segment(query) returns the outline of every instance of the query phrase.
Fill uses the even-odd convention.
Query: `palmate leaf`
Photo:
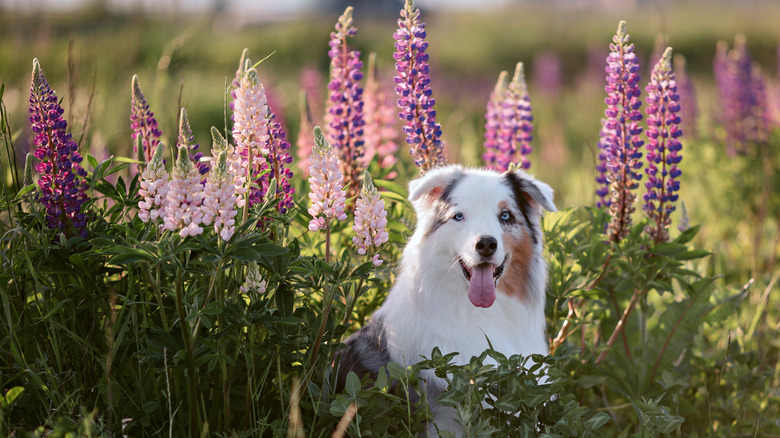
[[[704,316],[715,307],[709,300],[712,293],[711,285],[715,278],[705,278],[692,283],[680,282],[688,296],[683,299],[669,304],[659,318],[658,322],[651,331],[650,335],[651,339],[648,343],[647,358],[653,365],[650,378],[672,365],[691,345],[693,338],[699,333]]]

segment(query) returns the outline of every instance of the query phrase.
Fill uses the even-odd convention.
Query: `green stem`
[[[180,271],[177,271],[176,278],[176,305],[184,343],[185,347],[188,375],[189,418],[189,435],[194,438],[198,435],[199,426],[199,417],[197,397],[197,379],[192,344],[190,337],[190,332],[186,318],[183,302],[183,285]]]

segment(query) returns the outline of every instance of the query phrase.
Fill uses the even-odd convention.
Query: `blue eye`
[[[511,215],[509,212],[505,211],[503,212],[501,212],[499,216],[500,220],[504,221],[508,221],[511,219]]]
[[[464,215],[461,213],[456,213],[453,217],[454,220],[457,221],[462,221],[464,219]]]

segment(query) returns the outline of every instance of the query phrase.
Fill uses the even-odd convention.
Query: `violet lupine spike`
[[[359,58],[360,52],[352,50],[347,46],[347,38],[355,36],[357,29],[353,26],[352,15],[353,7],[348,7],[339,19],[335,27],[336,31],[331,33],[329,56],[331,60],[330,67],[329,97],[327,105],[328,111],[328,122],[327,137],[338,152],[342,173],[348,186],[348,195],[349,199],[357,194],[361,169],[360,161],[364,152],[363,89],[360,84],[363,74],[361,70],[363,65]]]
[[[369,57],[368,75],[364,92],[364,113],[365,125],[364,129],[365,149],[363,158],[361,162],[363,167],[367,167],[376,155],[380,167],[385,169],[393,167],[397,161],[396,154],[398,147],[396,141],[398,137],[396,109],[391,96],[392,92],[383,87],[383,83],[378,80],[376,73],[376,53],[371,53]]]
[[[203,156],[202,152],[198,152],[199,144],[195,142],[194,135],[189,122],[185,108],[181,108],[177,143],[177,147],[186,146],[189,152],[189,156],[195,166],[197,167],[200,174],[204,175],[209,172],[209,164],[200,160]]]
[[[635,209],[636,195],[633,191],[638,187],[641,179],[642,155],[640,147],[644,144],[640,137],[642,129],[638,123],[642,120],[639,81],[639,66],[633,44],[630,44],[625,21],[620,21],[617,31],[610,46],[611,51],[607,58],[607,84],[605,88],[607,95],[605,102],[607,106],[605,111],[607,135],[604,139],[605,143],[607,175],[612,197],[610,208],[611,220],[607,230],[610,240],[617,243],[628,234],[632,221],[631,217]]]
[[[500,171],[498,164],[500,149],[500,142],[499,133],[501,124],[500,118],[507,85],[506,83],[507,71],[502,71],[490,96],[486,106],[485,121],[484,147],[486,152],[482,155],[488,169]]]
[[[88,187],[86,180],[87,173],[80,165],[82,158],[78,151],[78,146],[67,131],[67,123],[62,116],[64,111],[59,104],[55,92],[50,87],[42,71],[38,60],[34,58],[29,101],[31,129],[34,135],[33,143],[37,147],[33,155],[39,160],[34,169],[40,174],[38,184],[41,191],[39,199],[46,209],[46,220],[49,228],[63,231],[67,237],[78,235],[87,237],[87,217],[82,211],[82,206],[88,198],[86,191]]]
[[[193,236],[201,234],[203,230],[201,226],[203,215],[201,208],[204,195],[203,186],[198,169],[189,158],[189,152],[186,146],[179,146],[178,155],[171,174],[172,178],[168,184],[168,189],[165,206],[165,213],[161,230],[176,232],[182,237]]]
[[[158,124],[141,90],[137,75],[133,75],[131,83],[131,113],[130,117],[132,134],[131,137],[134,141],[134,151],[139,157],[143,156],[144,160],[139,160],[147,163],[151,161],[155,149],[162,134],[158,127]],[[143,149],[139,151],[137,143],[139,139]]]
[[[499,145],[496,163],[498,170],[502,172],[508,170],[511,163],[516,163],[524,170],[530,169],[530,162],[528,156],[532,151],[530,144],[533,138],[533,123],[532,109],[525,79],[523,63],[519,62],[517,66],[512,79],[508,85],[500,112]]]
[[[335,219],[341,221],[348,219],[345,212],[346,192],[344,188],[344,179],[339,168],[337,153],[326,139],[319,126],[314,128],[314,141],[315,145],[312,149],[308,182],[312,190],[308,195],[312,203],[308,211],[313,218],[310,222],[308,228],[312,231],[316,231],[326,229],[330,220]]]
[[[398,20],[399,27],[393,35],[396,42],[394,56],[397,74],[394,78],[400,111],[399,116],[405,125],[406,142],[410,145],[410,152],[422,174],[433,168],[447,163],[443,154],[444,143],[441,139],[441,126],[436,121],[435,101],[430,85],[429,69],[425,25],[419,18],[420,13],[411,0],[407,0]]]
[[[682,124],[682,128],[687,139],[695,138],[697,134],[697,129],[696,124],[699,114],[696,91],[692,79],[687,75],[685,59],[682,55],[677,54],[673,56],[673,70],[675,73],[680,100]]]
[[[671,214],[675,209],[674,203],[678,198],[680,183],[677,178],[681,175],[678,165],[683,157],[679,153],[683,147],[678,138],[683,134],[679,128],[680,120],[680,107],[675,76],[671,69],[671,48],[667,48],[652,71],[650,81],[646,88],[647,135],[648,139],[645,171],[649,180],[644,184],[647,190],[644,196],[644,210],[653,223],[644,229],[656,243],[669,241],[668,227],[671,223]]]
[[[167,200],[168,183],[169,175],[165,168],[163,157],[164,147],[162,143],[158,143],[153,156],[144,169],[142,173],[142,178],[140,182],[139,195],[143,198],[138,204],[139,211],[138,216],[144,223],[154,222],[165,214],[165,204]]]
[[[353,230],[356,234],[353,238],[353,242],[358,249],[358,253],[362,255],[369,253],[372,248],[376,250],[383,243],[388,241],[389,237],[386,227],[387,225],[387,213],[384,206],[384,201],[374,185],[370,176],[366,170],[363,177],[363,187],[356,202],[355,219]],[[383,261],[376,252],[372,257],[372,263],[376,266],[381,265]]]

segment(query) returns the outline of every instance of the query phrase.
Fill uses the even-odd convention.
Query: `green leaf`
[[[142,249],[125,247],[114,247],[122,249],[120,250],[122,251],[111,258],[108,263],[119,265],[127,265],[142,261],[152,262],[156,259],[154,255]]]
[[[607,413],[603,412],[598,412],[585,422],[585,426],[589,429],[593,430],[599,428],[605,424],[609,421],[610,417]]]
[[[346,379],[345,388],[345,392],[351,396],[355,397],[358,391],[361,389],[360,380],[354,372],[350,371],[347,375]]]
[[[5,395],[4,399],[0,405],[4,408],[10,407],[20,395],[24,392],[25,388],[20,386],[16,386],[8,390]]]

